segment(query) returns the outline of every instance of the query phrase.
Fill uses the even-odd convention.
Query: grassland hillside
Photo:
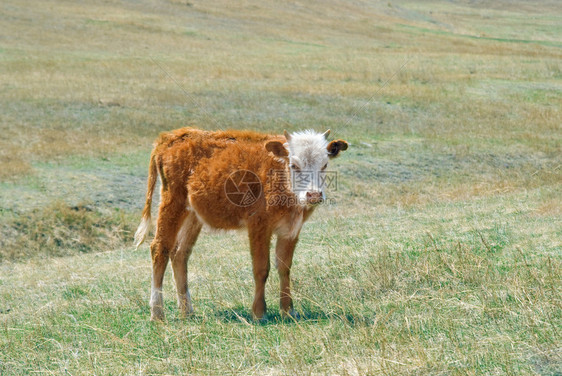
[[[250,1],[151,0],[94,2],[3,0],[0,4],[0,375],[49,374],[92,375],[228,374],[469,375],[562,375],[562,146],[562,11],[557,1]],[[278,279],[273,272],[266,288],[270,315],[263,323],[252,322],[250,312],[253,284],[246,234],[203,231],[190,262],[190,286],[196,314],[185,321],[177,316],[171,272],[165,279],[166,324],[149,323],[150,256],[147,246],[133,251],[132,238],[144,201],[148,159],[152,143],[160,132],[188,125],[208,129],[249,129],[277,133],[312,128],[349,141],[350,149],[330,166],[338,173],[338,188],[328,193],[334,203],[320,207],[301,234],[292,275],[299,320],[282,320],[277,311]]]

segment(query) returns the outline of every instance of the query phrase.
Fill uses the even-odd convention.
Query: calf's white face
[[[300,204],[316,204],[325,200],[325,194],[323,188],[323,175],[326,170],[329,160],[327,148],[328,142],[326,138],[330,131],[320,134],[313,131],[304,131],[291,134],[285,132],[285,136],[288,140],[289,160],[289,165],[291,172],[291,180],[293,190],[297,197]]]
[[[328,142],[327,138],[330,132],[330,129],[323,134],[310,130],[289,134],[286,130],[284,134],[288,142],[283,145],[275,141],[266,144],[267,150],[271,151],[277,156],[283,156],[288,158],[291,175],[291,186],[298,199],[299,204],[304,205],[313,205],[321,203],[325,200],[324,186],[325,179],[325,175],[329,160],[339,155],[340,151],[346,150],[348,146],[346,142],[342,140],[337,140]]]

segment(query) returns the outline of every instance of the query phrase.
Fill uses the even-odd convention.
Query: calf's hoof
[[[263,321],[265,315],[267,310],[266,306],[265,301],[257,301],[256,303],[255,301],[252,307],[252,314],[254,321]]]
[[[152,307],[151,312],[151,321],[160,322],[164,321],[165,317],[162,307]]]
[[[182,319],[185,319],[194,316],[194,310],[192,309],[190,310],[180,310],[180,315],[178,316]]]
[[[299,313],[293,309],[291,309],[287,311],[283,310],[281,312],[281,317],[284,319],[289,319],[298,320],[301,318]]]
[[[266,318],[267,316],[265,311],[260,311],[262,312],[252,312],[252,319],[256,322],[262,322],[266,321]]]
[[[258,316],[253,315],[253,321],[258,324],[267,322],[267,316],[268,315],[264,314],[260,317],[256,317]]]

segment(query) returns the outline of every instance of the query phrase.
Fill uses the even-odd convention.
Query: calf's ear
[[[266,150],[273,153],[275,156],[280,157],[286,157],[289,155],[288,151],[283,144],[279,141],[268,141],[265,145]]]
[[[347,150],[348,146],[347,142],[343,140],[334,140],[329,143],[327,147],[328,153],[329,158],[334,158],[338,156],[340,152],[340,151],[344,151]]]

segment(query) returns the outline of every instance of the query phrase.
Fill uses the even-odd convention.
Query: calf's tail
[[[136,231],[134,237],[134,241],[136,249],[143,243],[147,236],[149,232],[151,224],[151,212],[152,198],[154,191],[158,174],[157,169],[156,157],[156,153],[153,152],[151,156],[149,167],[149,171],[147,185],[146,202],[142,214],[142,219],[140,224]]]

